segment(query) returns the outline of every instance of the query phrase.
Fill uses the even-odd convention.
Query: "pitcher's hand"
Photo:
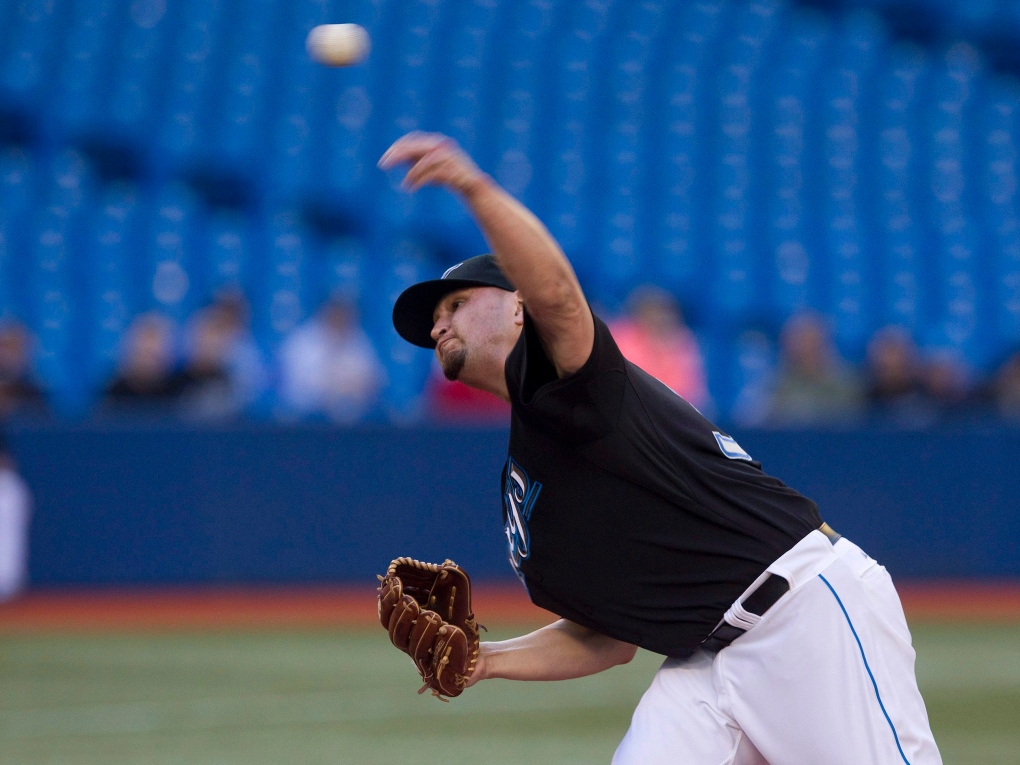
[[[397,140],[382,156],[378,164],[381,169],[388,170],[400,164],[410,164],[401,186],[410,191],[415,191],[426,185],[443,186],[466,196],[479,187],[489,182],[489,178],[459,146],[453,139],[438,133],[412,132]]]

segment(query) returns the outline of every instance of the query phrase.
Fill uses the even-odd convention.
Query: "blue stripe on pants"
[[[823,575],[819,574],[819,576],[832,593],[840,607],[845,617],[859,648],[864,664],[873,686],[881,709],[892,731],[898,750],[903,761],[906,765],[910,765],[901,747],[896,730],[883,704],[877,685],[876,681],[866,658],[863,647],[847,611],[835,590],[829,582]]]

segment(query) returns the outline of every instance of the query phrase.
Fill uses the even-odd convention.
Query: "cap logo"
[[[463,261],[451,267],[444,272],[441,279],[446,279],[449,275],[453,271],[463,265]]]

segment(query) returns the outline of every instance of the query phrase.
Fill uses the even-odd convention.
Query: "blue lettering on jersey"
[[[542,484],[538,482],[532,483],[527,474],[511,456],[506,463],[505,492],[503,499],[505,512],[505,533],[507,538],[509,559],[517,576],[523,580],[523,576],[520,569],[521,563],[530,556],[530,540],[528,524],[534,504],[542,488]]]

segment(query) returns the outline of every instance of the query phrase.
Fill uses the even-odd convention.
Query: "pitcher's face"
[[[451,380],[460,380],[468,384],[478,381],[478,375],[485,374],[502,373],[502,362],[516,341],[521,327],[520,314],[523,310],[517,294],[495,287],[472,287],[450,293],[440,300],[433,314],[434,325],[430,335],[436,343],[435,351],[446,377]]]

